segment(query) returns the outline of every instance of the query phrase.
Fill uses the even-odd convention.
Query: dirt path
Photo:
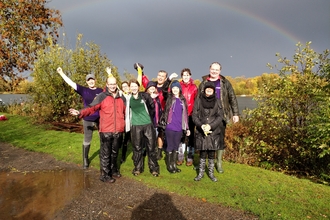
[[[97,170],[93,169],[86,171],[91,178],[89,178],[88,187],[83,190],[75,197],[63,207],[55,213],[51,219],[146,219],[167,220],[192,219],[196,220],[201,219],[259,219],[256,217],[230,208],[212,204],[195,199],[178,195],[161,190],[149,188],[140,182],[128,178],[122,177],[113,184],[107,184],[98,180],[99,174]],[[62,170],[82,169],[74,164],[57,161],[49,155],[40,153],[31,152],[2,143],[0,143],[0,171],[5,171],[9,172],[18,171],[23,171]],[[39,219],[48,219],[39,214],[35,216]],[[0,207],[2,202],[5,202],[0,200]]]

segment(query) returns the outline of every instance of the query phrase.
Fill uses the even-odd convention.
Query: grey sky
[[[53,0],[48,5],[61,11],[66,35],[70,41],[71,45],[75,45],[76,35],[82,33],[84,42],[92,41],[99,45],[101,49],[118,69],[121,75],[125,71],[136,74],[132,64],[139,62],[145,66],[145,73],[151,78],[155,78],[158,70],[163,69],[170,73],[175,72],[180,73],[181,69],[187,67],[191,69],[194,79],[199,79],[203,75],[208,74],[209,65],[215,61],[220,62],[223,67],[222,74],[234,77],[242,76],[249,77],[260,75],[265,72],[272,72],[266,67],[266,63],[277,64],[277,59],[274,54],[278,52],[291,59],[298,41],[304,44],[308,41],[312,41],[312,48],[320,53],[326,49],[330,49],[330,0],[183,0],[69,0]]]

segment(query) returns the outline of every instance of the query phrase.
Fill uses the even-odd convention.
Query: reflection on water
[[[0,219],[52,219],[56,211],[62,208],[83,190],[90,187],[89,182],[89,175],[82,170],[70,170],[66,171],[47,171],[23,173],[16,173],[0,172]]]
[[[243,110],[248,109],[254,109],[257,107],[257,103],[254,99],[253,101],[253,97],[247,96],[243,97],[241,96],[237,96],[237,98],[239,109],[240,114],[242,115]]]

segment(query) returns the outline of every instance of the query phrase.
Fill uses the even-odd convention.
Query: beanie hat
[[[151,87],[153,87],[157,88],[157,83],[153,81],[149,81],[147,85],[145,90],[147,90]]]
[[[207,87],[208,88],[212,88],[215,92],[215,87],[214,82],[208,81],[204,84],[204,93]]]
[[[178,87],[180,90],[181,92],[182,90],[181,86],[179,82],[180,81],[175,80],[171,83],[170,87],[171,91],[173,87]]]

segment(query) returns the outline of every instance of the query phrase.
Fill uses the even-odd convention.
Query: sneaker
[[[176,162],[178,166],[181,166],[183,163],[183,161],[178,161]]]
[[[152,175],[155,177],[158,177],[159,175],[159,173],[154,171],[153,173],[152,171]]]
[[[187,161],[186,164],[186,166],[192,166],[193,165],[193,161]]]
[[[133,171],[133,175],[136,176],[137,176],[141,173],[138,171]]]
[[[122,175],[118,172],[116,172],[112,174],[112,177],[115,178],[120,178]]]

